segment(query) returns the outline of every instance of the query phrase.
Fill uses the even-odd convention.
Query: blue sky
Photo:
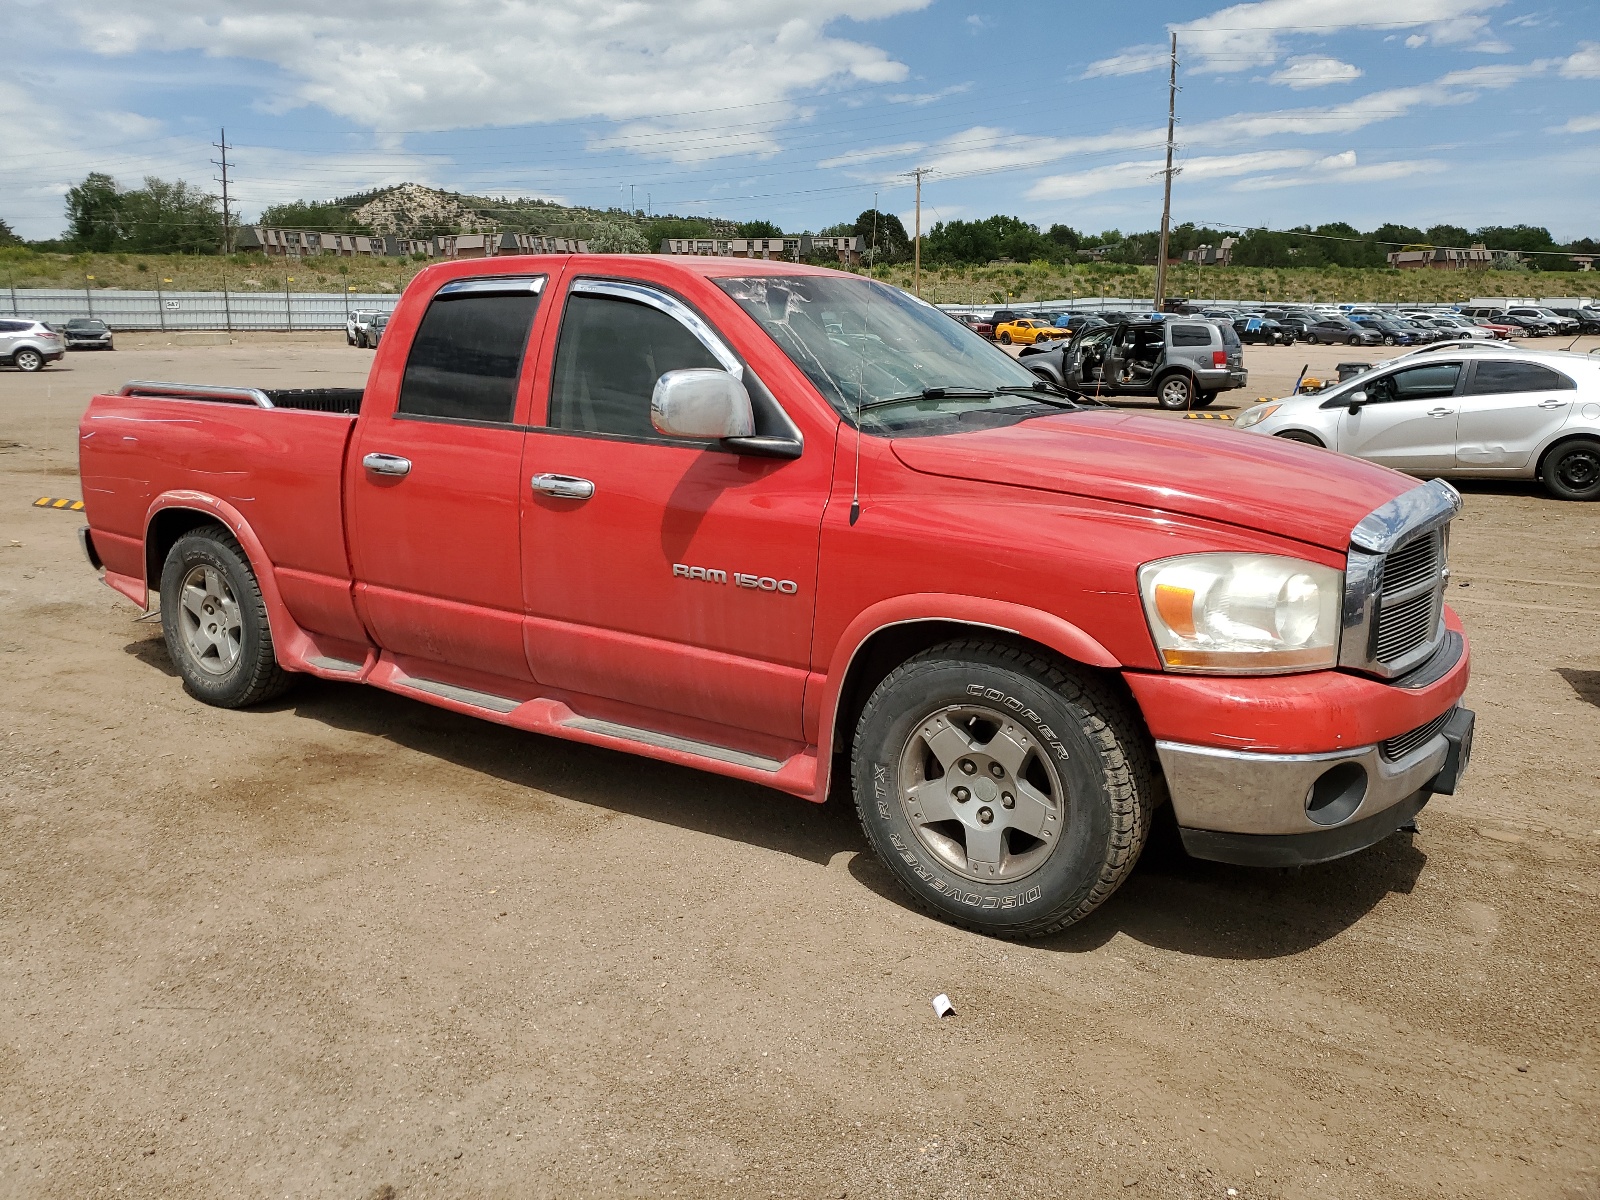
[[[1544,224],[1560,238],[1600,234],[1600,4],[1581,0],[1262,0],[1234,5],[1055,3],[1009,6],[940,0],[408,0],[348,7],[298,0],[244,6],[207,0],[1,0],[10,31],[43,30],[0,79],[0,212],[25,237],[59,233],[65,188],[95,169],[133,185],[146,173],[210,184],[217,127],[227,126],[237,199],[248,217],[276,200],[321,198],[406,179],[473,193],[544,196],[589,205],[650,205],[655,211],[772,219],[793,232],[852,218],[874,200],[911,220],[911,168],[933,168],[924,186],[924,222],[1004,212],[1093,231],[1150,229],[1159,222],[1167,34],[1179,33],[1179,163],[1173,219],[1234,226],[1311,223]]]

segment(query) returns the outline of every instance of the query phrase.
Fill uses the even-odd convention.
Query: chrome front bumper
[[[1226,861],[1268,864],[1323,861],[1362,849],[1406,824],[1434,791],[1452,791],[1471,747],[1472,713],[1457,707],[1443,728],[1402,756],[1391,760],[1375,745],[1316,754],[1288,755],[1261,754],[1164,741],[1156,742],[1178,825],[1191,854]]]

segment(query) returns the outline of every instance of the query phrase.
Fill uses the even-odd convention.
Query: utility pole
[[[225,128],[220,130],[222,140],[212,145],[220,151],[220,160],[212,160],[212,165],[220,167],[220,177],[213,177],[221,184],[224,225],[223,244],[223,253],[230,256],[233,251],[233,238],[229,186],[227,152],[230,148],[226,141]]]
[[[920,297],[920,199],[922,180],[932,169],[924,167],[919,167],[908,173],[914,176],[915,180],[914,287],[914,295]]]
[[[1164,175],[1164,198],[1155,281],[1154,311],[1162,312],[1166,285],[1166,277],[1170,224],[1170,211],[1172,180],[1175,171],[1173,165],[1174,150],[1176,83],[1176,71],[1178,66],[1177,43],[1177,34],[1173,31],[1171,38],[1169,85],[1169,116],[1167,129],[1166,156]]]

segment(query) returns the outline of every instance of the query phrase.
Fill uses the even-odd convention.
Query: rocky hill
[[[468,232],[488,231],[496,226],[492,220],[481,215],[467,203],[468,198],[432,189],[413,183],[407,183],[384,192],[355,209],[351,214],[352,221],[381,235],[424,236],[441,229]]]

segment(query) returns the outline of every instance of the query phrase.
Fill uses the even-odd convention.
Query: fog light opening
[[[1358,762],[1344,762],[1330,768],[1319,777],[1309,790],[1306,799],[1306,813],[1309,819],[1318,824],[1332,826],[1347,820],[1359,807],[1364,797],[1367,785],[1366,769]]]

